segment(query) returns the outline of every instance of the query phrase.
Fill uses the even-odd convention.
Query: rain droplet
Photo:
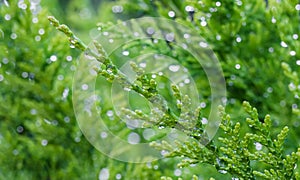
[[[200,42],[199,45],[204,48],[207,48],[208,46],[209,45],[205,42]]]
[[[238,36],[236,39],[236,43],[237,41],[238,43],[242,41],[242,38]]]
[[[194,7],[190,6],[186,6],[185,9],[187,12],[194,12]]]
[[[56,55],[52,55],[51,57],[50,55],[50,59],[53,63],[54,62],[57,60],[57,56]]]
[[[108,117],[112,117],[114,114],[112,110],[108,110],[106,113],[106,114]]]
[[[174,174],[176,176],[181,176],[182,173],[180,169],[175,169]]]
[[[296,10],[299,11],[300,11],[300,4],[297,4],[295,7]]]
[[[200,25],[204,27],[205,26],[207,25],[207,22],[205,21],[201,21]]]
[[[262,144],[258,142],[256,142],[255,144],[254,142],[256,150],[260,151],[262,148]]]
[[[138,144],[140,142],[140,138],[139,134],[132,132],[128,135],[128,142],[131,144]]]
[[[122,178],[122,175],[120,174],[116,174],[116,179],[118,179],[118,180]]]
[[[201,102],[200,105],[201,108],[205,108],[206,107],[206,103],[205,102]]]
[[[1,73],[0,76],[0,82],[4,80],[4,77]]]
[[[272,17],[271,21],[272,23],[276,23],[276,21],[275,17]]]
[[[207,118],[202,118],[201,123],[203,124],[207,124],[208,122]]]
[[[41,39],[42,38],[38,35],[36,36],[35,37],[35,41],[40,41]]]
[[[274,51],[274,49],[275,48],[272,47],[268,48],[268,51],[271,53],[275,52]]]
[[[125,87],[124,90],[129,92],[130,90],[131,92],[131,89],[127,87]]]
[[[124,51],[121,53],[125,56],[128,56],[129,55],[129,51]]]
[[[72,62],[72,56],[68,56],[67,55],[66,60],[70,62],[71,60]]]
[[[113,13],[122,13],[123,11],[123,6],[117,5],[113,6],[112,9]]]
[[[88,85],[87,84],[84,84],[81,86],[82,90],[86,91],[84,90],[88,90]]]
[[[298,65],[300,65],[300,60],[297,60],[296,63]]]
[[[175,12],[173,11],[169,11],[168,14],[169,17],[174,18],[175,16]]]
[[[292,38],[293,36],[293,39],[297,40],[298,38],[298,34],[293,34]]]
[[[5,20],[9,21],[11,18],[12,17],[8,14],[7,14],[4,16]]]
[[[184,82],[185,84],[189,84],[190,83],[190,79],[185,79]]]
[[[180,68],[180,66],[178,65],[170,65],[169,68],[169,70],[173,72],[177,72]]]
[[[283,41],[281,41],[280,45],[285,48],[289,46]]]
[[[292,56],[295,56],[296,54],[296,52],[294,51],[290,51],[290,53],[288,53]]]
[[[186,33],[184,35],[185,40],[186,39],[190,38],[190,35]]]
[[[217,7],[220,7],[221,6],[221,2],[218,1],[215,3]]]
[[[45,31],[42,27],[41,30],[40,28],[38,32],[41,36],[42,35],[46,32]]]
[[[240,69],[241,68],[240,64],[236,64],[235,67],[236,69]]]
[[[34,17],[32,20],[33,23],[38,23],[38,18]]]
[[[64,120],[67,124],[68,123],[70,122],[70,119],[67,115],[65,118],[64,116]]]
[[[28,77],[28,73],[26,72],[22,72],[21,76],[24,78],[27,78]]]
[[[167,35],[166,33],[165,39],[170,42],[172,42],[174,39],[175,38],[173,33],[168,33]]]
[[[10,37],[12,38],[10,39],[16,39],[17,38],[17,34],[13,33],[12,33]]]
[[[46,146],[48,143],[48,141],[44,139],[41,141],[41,144],[42,146]]]
[[[145,68],[147,64],[143,62],[144,63],[140,63],[139,66],[143,68]]]
[[[35,109],[31,109],[30,112],[30,114],[35,115],[37,114],[37,110]]]
[[[24,127],[22,126],[18,126],[17,129],[16,129],[19,134],[23,132],[24,131]]]
[[[151,35],[155,33],[155,32],[154,28],[150,27],[148,27],[146,31],[147,33],[147,34]]]
[[[98,179],[101,180],[108,180],[110,175],[109,170],[108,168],[102,168],[104,169],[100,169],[102,170],[100,171]]]
[[[101,135],[102,140],[103,139],[107,138],[108,134],[105,132],[101,132],[100,137]]]

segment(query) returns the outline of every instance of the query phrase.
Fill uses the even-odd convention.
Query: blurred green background
[[[298,72],[300,68],[300,44],[299,40],[300,22],[300,6],[297,0],[279,1],[272,0],[244,1],[234,0],[222,1],[212,1],[204,0],[200,1],[134,0],[101,1],[93,0],[76,0],[54,1],[26,0],[13,1],[4,0],[0,2],[0,179],[158,179],[162,176],[190,179],[194,173],[201,179],[208,179],[209,177],[231,179],[231,175],[218,173],[211,165],[199,164],[187,168],[179,169],[176,165],[179,159],[165,159],[145,164],[135,164],[116,161],[98,152],[83,136],[76,122],[72,106],[72,77],[76,67],[76,59],[82,53],[69,47],[69,43],[62,33],[58,32],[48,23],[47,15],[54,15],[63,23],[68,25],[87,44],[95,34],[95,29],[100,26],[105,26],[109,21],[114,25],[117,21],[147,16],[162,17],[173,19],[197,31],[209,43],[221,62],[227,86],[227,112],[231,114],[234,121],[242,121],[246,115],[241,109],[242,100],[247,100],[259,110],[262,119],[267,113],[272,116],[274,128],[270,133],[276,135],[284,125],[289,126],[291,131],[286,142],[286,153],[293,152],[300,143],[300,115],[291,113],[293,109],[298,109],[299,103],[299,97],[288,89],[299,88],[298,84],[291,83],[291,79],[285,76],[281,66],[281,62],[286,62],[294,71]],[[190,69],[198,84],[203,84],[201,75],[197,66],[182,53],[178,58],[180,62]],[[198,86],[199,90],[203,97],[203,101],[209,105],[209,90],[204,86]]]

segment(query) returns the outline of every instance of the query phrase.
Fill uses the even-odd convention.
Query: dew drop
[[[186,6],[185,9],[187,12],[194,12],[195,8],[194,10],[194,7],[190,6]]]
[[[101,135],[102,140],[103,139],[107,138],[108,134],[105,132],[101,132],[100,137]]]
[[[23,133],[24,129],[24,127],[22,126],[18,126],[17,129],[16,129],[19,134]]]
[[[241,68],[240,64],[236,64],[235,67],[236,69],[240,69]]]
[[[207,25],[207,22],[205,21],[201,21],[200,25],[204,27],[205,26]]]
[[[140,63],[139,65],[141,68],[145,68],[147,64],[143,62],[144,63]]]
[[[86,91],[84,90],[88,90],[88,88],[89,88],[87,84],[84,84],[81,86],[82,90]]]
[[[22,72],[21,76],[24,78],[27,78],[28,77],[28,73],[26,72]]]
[[[150,27],[148,27],[146,31],[147,33],[147,34],[151,35],[155,33],[155,32],[154,28]]]
[[[298,60],[297,59],[296,64],[300,66],[300,60]]]
[[[112,110],[108,110],[106,113],[106,114],[108,117],[112,117],[114,114]]]
[[[167,35],[166,33],[165,39],[170,42],[174,41],[175,36],[174,35],[173,33],[168,33]]]
[[[182,172],[180,169],[177,169],[174,171],[174,175],[177,176],[181,176]]]
[[[40,28],[38,32],[41,36],[42,35],[46,32],[45,31],[42,27],[41,30]]]
[[[67,55],[66,60],[70,62],[71,60],[72,62],[72,56],[68,56]]]
[[[262,148],[262,144],[258,142],[257,142],[255,143],[254,143],[256,150],[260,151]]]
[[[41,40],[41,38],[38,34],[36,37],[35,35],[35,41],[37,41],[37,42]]]
[[[4,77],[1,73],[0,76],[0,82],[4,80]]]
[[[221,2],[218,1],[215,3],[217,7],[220,7],[221,6]]]
[[[208,46],[209,45],[205,42],[200,41],[202,42],[199,43],[199,47],[200,46],[204,48],[207,48]]]
[[[98,179],[101,180],[108,180],[110,175],[109,170],[108,168],[102,168],[104,169],[100,169],[102,170],[100,171]]]
[[[205,102],[201,102],[200,105],[201,108],[205,108],[206,107],[206,103]]]
[[[236,42],[240,43],[242,40],[242,38],[241,37],[237,37],[236,40]]]
[[[288,53],[292,56],[295,56],[296,54],[296,52],[294,51],[290,51],[290,53]]]
[[[48,141],[44,139],[41,141],[41,144],[42,146],[46,146],[48,143]]]
[[[56,55],[52,55],[51,57],[50,55],[50,60],[53,62],[57,61],[57,56]]]
[[[177,72],[180,68],[180,66],[178,65],[170,65],[169,68],[169,70],[173,72]]]
[[[123,11],[123,6],[117,5],[116,5],[112,7],[112,12],[115,13],[122,13]]]
[[[175,16],[175,12],[173,11],[169,11],[168,14],[169,17],[174,18]]]
[[[124,51],[121,53],[125,56],[128,56],[129,55],[129,51]]]
[[[298,34],[293,34],[292,38],[293,36],[293,39],[297,40],[298,38]]]
[[[271,53],[275,52],[274,51],[274,49],[275,48],[272,47],[268,48],[268,51]]]
[[[208,123],[208,119],[206,118],[202,118],[201,121],[201,123],[205,125],[206,124]]]
[[[189,84],[190,83],[190,79],[185,79],[184,82],[185,84]]]
[[[297,4],[295,7],[296,10],[299,11],[300,11],[300,4]]]
[[[280,45],[285,48],[289,46],[283,41],[281,41]]]
[[[34,17],[32,20],[33,23],[38,23],[38,18]]]
[[[271,21],[273,24],[277,22],[276,21],[275,17],[272,17]]]
[[[138,144],[140,142],[140,138],[139,134],[132,132],[128,135],[128,142],[131,144]]]
[[[8,21],[12,18],[11,17],[9,14],[5,14],[4,18],[6,18],[4,19]]]
[[[190,38],[190,34],[185,33],[184,36],[185,40],[186,39]]]
[[[122,175],[120,174],[116,174],[116,179],[118,180],[122,178]]]
[[[12,33],[10,37],[12,38],[10,39],[16,39],[17,38],[17,34],[13,33]]]

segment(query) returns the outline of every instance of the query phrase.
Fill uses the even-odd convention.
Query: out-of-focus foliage
[[[186,163],[187,167],[180,169],[175,166],[182,158],[166,159],[151,163],[138,165],[116,161],[102,155],[90,145],[80,132],[73,113],[71,95],[72,74],[76,67],[75,61],[80,52],[70,49],[66,38],[48,26],[47,16],[52,13],[72,28],[83,41],[88,41],[98,33],[96,23],[114,22],[118,19],[125,20],[132,18],[147,16],[154,16],[172,19],[196,30],[210,45],[220,60],[226,80],[228,94],[226,111],[232,116],[228,127],[224,126],[225,134],[219,133],[223,138],[215,145],[220,147],[221,158],[225,163],[238,162],[240,154],[231,152],[232,148],[239,151],[240,146],[228,147],[226,131],[232,129],[237,131],[236,122],[246,118],[247,114],[241,110],[243,100],[250,101],[260,112],[256,125],[265,121],[265,116],[268,112],[272,118],[272,125],[268,133],[269,139],[260,139],[244,121],[240,122],[240,137],[252,132],[254,137],[250,142],[255,143],[251,148],[254,153],[258,142],[263,145],[263,150],[257,154],[249,152],[250,164],[255,170],[268,169],[270,165],[255,163],[261,160],[266,161],[267,155],[262,155],[270,146],[264,140],[275,139],[285,125],[291,129],[284,142],[285,128],[278,138],[283,147],[277,156],[282,155],[275,161],[276,157],[270,156],[271,165],[279,163],[277,169],[292,169],[287,162],[295,162],[295,156],[285,157],[298,149],[300,142],[299,120],[299,82],[300,51],[299,33],[300,9],[299,2],[270,0],[246,1],[233,0],[225,1],[194,0],[178,1],[123,0],[115,1],[85,1],[81,0],[65,1],[0,1],[0,152],[0,179],[93,179],[108,176],[112,179],[157,179],[163,175],[174,178],[191,179],[194,173],[200,178],[213,177],[217,179],[235,177],[240,173],[220,175],[214,167],[219,163],[202,164]],[[194,78],[202,85],[202,77],[190,59],[180,58],[180,62],[192,70]],[[268,179],[273,179],[272,172],[258,171],[252,174]],[[206,103],[209,108],[209,90],[203,87],[199,87]],[[222,172],[236,172],[232,166],[221,167]],[[141,52],[139,46],[131,48],[137,53]],[[187,54],[176,49],[182,57]],[[156,51],[168,48],[156,47]],[[232,136],[231,143],[237,137]],[[300,171],[298,166],[294,171]],[[263,158],[258,160],[256,155]],[[284,158],[290,160],[280,161]]]

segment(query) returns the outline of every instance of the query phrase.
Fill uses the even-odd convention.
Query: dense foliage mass
[[[8,1],[4,0],[0,4],[0,130],[0,177],[4,179],[156,179],[175,179],[179,178],[188,179],[229,178],[238,179],[299,179],[300,137],[299,91],[300,43],[299,39],[300,3],[295,1],[262,0],[245,2],[237,0],[224,1],[170,1],[126,0],[97,2],[77,0],[73,1],[54,1],[50,3],[31,0]],[[97,52],[94,56],[102,65],[97,70],[98,75],[109,81],[114,79],[150,101],[160,93],[167,93],[167,101],[162,107],[167,111],[161,111],[162,120],[147,118],[147,114],[140,110],[138,104],[135,111],[123,108],[123,114],[146,120],[158,128],[176,128],[180,119],[179,112],[184,118],[197,121],[196,126],[182,130],[190,138],[183,142],[179,141],[172,145],[157,138],[150,144],[168,158],[144,164],[136,164],[117,161],[109,158],[99,152],[86,140],[77,124],[72,105],[72,76],[77,67],[76,59],[82,51],[90,52],[89,47],[83,42],[88,42],[95,34],[104,32],[119,21],[144,16],[162,17],[176,21],[195,31],[206,40],[220,61],[224,74],[228,93],[225,103],[218,109],[221,120],[220,128],[216,136],[204,148],[200,143],[211,103],[209,85],[205,78],[205,74],[193,57],[167,40],[156,43],[142,40],[134,42],[122,48],[130,52],[129,57],[133,58],[141,53],[154,52],[172,57],[188,69],[196,83],[200,95],[199,108],[190,109],[191,98],[181,93],[176,85],[143,75],[143,68],[132,62],[131,67],[137,75],[137,82],[128,85],[120,71],[117,57],[108,57],[99,43],[94,42]],[[118,118],[113,121],[107,117],[107,122],[114,126],[114,133],[129,135],[126,124],[116,124]],[[53,17],[48,17],[52,25],[67,35],[67,38],[51,26],[46,18],[50,15],[55,15],[58,19],[71,27],[72,31]],[[157,85],[159,80],[171,86],[167,92],[160,91]],[[104,114],[113,108],[108,103],[103,110]]]

